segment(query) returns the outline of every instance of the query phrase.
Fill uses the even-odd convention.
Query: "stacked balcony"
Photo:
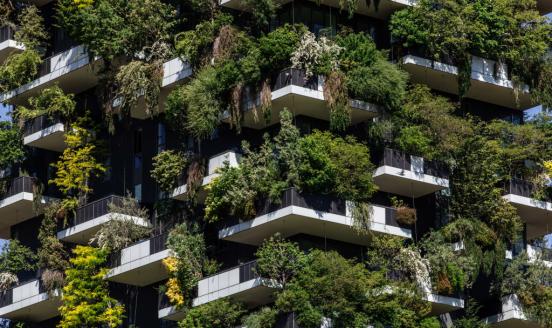
[[[272,102],[270,110],[269,121],[267,121],[258,113],[254,109],[260,105],[260,94],[251,90],[246,90],[241,106],[244,111],[243,116],[242,126],[256,129],[261,129],[279,123],[280,117],[279,113],[285,109],[290,110],[294,116],[302,115],[322,120],[329,121],[330,111],[324,97],[324,78],[321,76],[314,76],[307,78],[305,71],[300,69],[289,68],[280,72],[275,78],[275,82],[272,86]],[[376,105],[358,100],[350,100],[349,102],[351,109],[351,123],[354,124],[367,121],[377,116],[381,109]],[[223,117],[223,121],[230,122],[230,114],[226,112]]]
[[[505,195],[502,197],[505,199],[517,208],[518,213],[524,223],[526,223],[527,231],[527,238],[532,239],[546,235],[552,231],[552,203],[550,199],[538,200],[533,197],[536,188],[532,183],[517,179],[513,179],[505,185]]]
[[[165,259],[170,256],[170,252],[166,246],[166,242],[168,234],[164,233],[126,248],[112,255],[110,259],[110,264],[111,270],[107,273],[106,278],[111,281],[136,286],[146,286],[168,278],[168,274],[162,262]]]
[[[473,56],[472,61],[471,86],[466,96],[468,98],[486,102],[513,109],[527,109],[534,106],[527,87],[516,96],[513,83],[508,77],[508,68],[495,61]],[[458,94],[458,68],[451,64],[435,61],[413,54],[402,57],[401,61],[403,68],[410,74],[412,82],[426,85],[433,89],[451,94]]]
[[[179,58],[175,58],[168,61],[163,64],[163,76],[161,84],[161,91],[159,97],[159,108],[162,110],[169,94],[177,85],[192,75],[192,69],[188,62],[183,61]],[[143,96],[138,102],[136,106],[131,109],[130,117],[143,120],[149,117],[146,111],[146,105]],[[118,106],[121,100],[115,100],[114,105]]]
[[[102,226],[112,220],[131,220],[134,224],[146,227],[150,225],[147,218],[137,217],[132,216],[121,213],[112,212],[110,208],[110,204],[121,206],[124,200],[121,196],[111,195],[77,208],[75,215],[69,221],[67,227],[61,225],[58,230],[57,238],[64,241],[79,244],[88,244],[91,239]]]
[[[13,53],[20,52],[26,49],[25,48],[24,45],[14,40],[15,31],[9,26],[5,26],[0,28],[0,64],[4,63],[5,60]]]
[[[84,46],[80,45],[45,59],[39,69],[38,77],[34,80],[13,90],[0,95],[0,102],[7,103],[14,105],[25,105],[30,97],[38,95],[43,90],[56,84],[60,86],[66,93],[70,93],[77,94],[87,90],[97,84],[97,77],[93,67],[89,53]]]
[[[522,305],[517,295],[509,295],[502,298],[501,303],[501,312],[485,318],[483,321],[492,327],[511,328],[542,328],[542,326],[535,321],[530,319],[525,313]]]
[[[10,227],[14,225],[37,216],[35,205],[35,196],[36,180],[31,177],[19,177],[10,180],[4,193],[0,195],[0,238],[8,239],[9,235]],[[49,198],[43,196],[39,203],[45,204]]]
[[[49,293],[45,290],[40,279],[36,279],[12,288],[0,293],[0,317],[4,319],[34,322],[40,322],[58,316],[59,312],[58,308],[61,304],[60,297],[60,292],[56,291]]]
[[[380,191],[387,192],[398,195],[415,198],[434,193],[449,187],[449,173],[445,166],[436,162],[424,160],[424,158],[405,154],[398,151],[386,148],[383,153],[383,157],[373,176],[375,182],[378,186]]]
[[[246,307],[251,308],[270,303],[273,299],[273,295],[274,289],[267,280],[259,277],[255,274],[256,261],[251,261],[229,269],[203,279],[198,282],[197,296],[193,301],[193,306],[199,306],[222,298],[229,297],[245,305]],[[164,301],[159,310],[159,318],[167,320],[181,320],[184,316],[184,312],[165,302]]]
[[[279,203],[266,202],[257,208],[255,218],[244,222],[238,218],[229,218],[222,223],[226,226],[219,230],[219,238],[225,240],[246,244],[259,246],[267,238],[278,232],[285,238],[301,233],[362,245],[367,245],[371,242],[369,237],[354,230],[350,203],[327,195],[303,195],[293,188],[285,190]],[[371,220],[369,229],[374,232],[394,235],[404,238],[411,238],[412,234],[410,227],[401,226],[396,219],[396,209],[377,205],[371,205]]]
[[[209,160],[207,170],[207,175],[203,178],[202,183],[202,188],[210,183],[219,175],[217,171],[221,168],[223,168],[226,162],[231,167],[237,167],[239,163],[240,158],[239,154],[233,151],[228,151],[212,156]],[[172,193],[171,197],[178,200],[185,200],[188,189],[185,178],[187,177],[184,175],[179,178],[179,187],[175,188]],[[200,192],[201,197],[205,196],[204,192]]]
[[[61,152],[66,148],[65,139],[65,124],[60,119],[51,117],[47,115],[42,115],[26,122],[25,123],[23,134],[23,144],[26,146],[48,150],[57,152]]]

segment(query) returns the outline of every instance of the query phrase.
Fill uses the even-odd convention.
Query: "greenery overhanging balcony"
[[[413,197],[415,198],[430,194],[449,187],[449,172],[445,165],[434,161],[428,161],[421,157],[409,155],[393,149],[385,148],[379,166],[374,173],[374,181],[378,186],[380,191],[382,191],[407,197]]]
[[[527,227],[527,238],[532,239],[546,235],[552,231],[552,202],[549,198],[539,199],[534,198],[536,189],[535,185],[526,181],[518,179],[512,179],[506,184],[503,198],[516,207],[520,217]]]
[[[207,174],[202,180],[202,185],[201,183],[202,190],[200,190],[199,195],[200,200],[204,199],[205,195],[205,190],[202,188],[211,183],[219,174],[216,172],[226,164],[227,162],[230,167],[238,167],[241,154],[231,151],[227,151],[220,154],[215,155],[209,158],[207,169]],[[187,192],[188,192],[187,179],[186,175],[182,174],[178,179],[178,187],[173,190],[171,197],[178,200],[185,200]]]
[[[61,119],[49,116],[45,114],[25,122],[23,133],[23,144],[26,146],[49,150],[57,152],[61,152],[66,148],[65,139],[65,135],[66,129],[64,124]]]
[[[256,208],[256,218],[244,221],[240,218],[229,218],[222,221],[223,226],[219,231],[219,238],[225,240],[253,245],[261,245],[263,241],[276,233],[280,233],[285,238],[302,233],[362,245],[368,245],[371,239],[368,235],[360,233],[354,229],[354,220],[351,213],[351,203],[326,195],[302,195],[294,188],[285,190],[279,203],[275,203],[268,201]],[[396,209],[372,204],[369,227],[372,232],[388,234],[410,239],[412,235],[411,227],[398,224],[396,217]]]
[[[21,283],[3,292],[0,292],[0,317],[4,319],[17,320],[21,320],[33,322],[40,322],[55,317],[59,315],[59,306],[61,306],[60,291],[58,290],[48,293],[45,288],[40,278]]]
[[[168,233],[164,233],[143,241],[138,242],[132,245],[112,254],[109,260],[109,267],[112,269],[106,274],[106,279],[116,282],[136,286],[146,286],[168,278],[168,273],[162,261],[170,256],[170,252],[167,248],[166,244]]]
[[[271,95],[270,118],[268,121],[261,117],[259,115],[255,109],[259,107],[261,102],[259,93],[249,90],[245,92],[242,101],[241,106],[243,110],[243,117],[242,126],[257,129],[261,129],[279,123],[280,116],[279,114],[282,110],[286,109],[293,113],[294,116],[302,115],[326,121],[330,121],[330,111],[324,96],[324,76],[313,76],[308,79],[303,69],[289,68],[281,71],[274,79],[274,82],[271,87],[272,91]],[[351,110],[351,124],[356,124],[367,121],[376,117],[381,111],[381,107],[364,101],[351,99],[349,103]],[[230,114],[226,111],[223,116],[223,122],[230,122]]]
[[[499,313],[489,316],[483,319],[483,322],[493,327],[510,328],[540,328],[544,327],[527,316],[517,295],[509,295],[502,298]]]
[[[61,221],[58,227],[57,238],[63,241],[81,244],[88,244],[91,239],[104,224],[112,220],[131,220],[134,224],[146,227],[150,226],[148,218],[136,217],[122,213],[114,212],[111,207],[114,206],[119,207],[124,204],[124,198],[120,196],[112,195],[89,203],[77,208],[75,215],[70,218],[66,227]]]
[[[22,176],[8,180],[4,192],[0,194],[0,238],[10,239],[10,227],[39,215],[35,208],[35,200],[37,188],[36,179],[31,177]],[[49,199],[48,197],[40,196],[43,197],[39,200],[40,204],[45,204]]]
[[[20,52],[25,50],[25,46],[22,44],[14,40],[14,36],[15,32],[10,26],[5,26],[0,28],[0,65],[7,59],[9,55],[15,52]]]

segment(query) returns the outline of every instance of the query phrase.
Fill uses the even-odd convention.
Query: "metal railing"
[[[379,162],[380,166],[384,166],[383,165],[395,167],[404,170],[412,170],[412,156],[400,151],[393,149],[385,148]],[[424,159],[423,164],[423,172],[426,174],[442,178],[448,178],[450,174],[448,167],[444,163],[436,161],[428,160]]]
[[[74,216],[69,218],[67,226],[60,225],[58,228],[59,231],[66,229],[68,227],[72,227],[102,216],[110,213],[110,204],[114,204],[116,206],[122,206],[124,199],[123,197],[115,195],[111,195],[106,197],[92,202],[77,208],[76,212]],[[59,222],[62,224],[64,222]]]
[[[524,197],[533,198],[538,189],[536,185],[528,181],[516,178],[512,178],[511,180],[506,182],[504,189],[507,194],[512,194]],[[542,200],[551,201],[551,198],[547,195],[543,195],[546,197]]]
[[[0,292],[0,308],[8,306],[14,303],[13,298],[13,293],[14,289],[33,282],[34,281],[38,281],[39,285],[39,289],[38,292],[39,294],[47,292],[47,291],[40,277],[41,273],[41,269],[36,272],[37,277],[28,280],[22,281],[4,291]],[[33,296],[35,295],[30,295]]]
[[[12,27],[8,26],[4,26],[0,28],[0,42],[3,42],[8,40],[12,40],[14,39],[15,31]]]
[[[61,119],[57,117],[52,117],[46,114],[42,115],[26,121],[24,125],[23,136],[25,137],[59,123],[62,123]]]
[[[307,78],[305,70],[292,68],[288,68],[281,71],[276,77],[273,84],[272,89],[274,91],[290,85],[302,87],[314,90],[317,90],[319,85],[319,78],[317,75]]]
[[[30,177],[25,176],[23,177],[18,177],[8,182],[8,185],[5,191],[0,195],[0,199],[4,199],[17,194],[25,192],[33,193],[36,182],[36,178]]]

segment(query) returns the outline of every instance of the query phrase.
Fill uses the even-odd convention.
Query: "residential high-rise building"
[[[10,240],[0,258],[0,316],[7,327],[456,327],[546,327],[552,325],[548,310],[552,304],[552,253],[541,238],[552,232],[552,119],[546,113],[529,119],[523,112],[542,103],[550,108],[552,64],[548,50],[552,42],[552,25],[544,16],[552,11],[552,0],[39,0],[0,0],[0,102],[11,108],[11,121],[0,125],[0,237]]]

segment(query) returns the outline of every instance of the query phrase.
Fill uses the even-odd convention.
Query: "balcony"
[[[65,139],[65,126],[59,119],[50,117],[47,115],[42,115],[26,122],[25,122],[23,134],[23,144],[26,146],[49,150],[57,152],[61,152],[66,148]]]
[[[242,126],[257,129],[261,129],[279,123],[280,117],[279,113],[285,108],[291,111],[294,116],[302,115],[322,120],[329,121],[329,109],[325,100],[323,90],[324,82],[324,78],[320,76],[315,76],[307,79],[304,70],[289,68],[279,73],[272,87],[272,98],[270,121],[266,121],[253,109],[260,104],[260,94],[250,91],[246,92],[243,101],[242,99],[243,117]],[[377,116],[380,110],[379,106],[358,100],[350,100],[351,114],[351,123],[355,124],[369,120]],[[230,122],[230,115],[227,111],[223,116],[223,122]]]
[[[552,203],[550,199],[542,200],[538,200],[533,197],[535,191],[535,187],[532,183],[518,179],[513,179],[505,185],[505,195],[502,197],[505,199],[517,208],[518,214],[527,227],[527,238],[532,239],[546,235],[552,231]]]
[[[7,59],[9,55],[15,52],[20,52],[26,49],[25,48],[24,45],[14,40],[14,36],[15,32],[12,28],[8,26],[3,26],[5,27],[0,28],[0,65]]]
[[[422,196],[434,193],[438,191],[449,187],[449,173],[445,166],[436,162],[424,160],[424,158],[405,154],[398,151],[385,148],[380,163],[373,176],[375,182],[381,191],[388,192],[393,194],[416,198]]]
[[[519,106],[516,98],[512,81],[508,79],[507,68],[498,64],[497,62],[479,57],[473,56],[472,63],[471,86],[466,96],[468,98],[486,102],[513,109],[519,109],[524,110],[534,106],[528,88],[519,93]],[[451,94],[458,94],[458,67],[446,63],[438,62],[415,55],[407,55],[401,59],[402,67],[410,74],[412,82],[428,85],[430,88]]]
[[[192,75],[192,69],[188,62],[184,62],[179,58],[175,58],[163,64],[163,75],[160,95],[159,98],[159,106],[160,110],[164,110],[164,105],[167,98],[170,93],[178,84]],[[132,109],[130,114],[132,118],[143,120],[149,117],[147,113],[144,100],[141,98],[136,106]],[[120,104],[120,100],[114,100],[114,106],[118,106]]]
[[[460,309],[464,308],[464,300],[458,297],[450,296],[439,295],[431,292],[425,292],[423,296],[424,300],[430,303],[431,309],[429,315],[432,316],[440,315]]]
[[[483,321],[492,327],[515,328],[543,328],[535,321],[530,320],[525,314],[521,303],[516,295],[510,295],[502,298],[501,312],[497,314],[487,317]]]
[[[98,80],[95,72],[93,68],[89,53],[84,46],[80,45],[61,53],[45,59],[40,67],[38,77],[34,80],[13,90],[0,95],[0,102],[15,105],[25,105],[30,97],[38,95],[43,90],[57,84],[67,93],[78,94],[96,85]]]
[[[209,159],[207,171],[207,175],[203,179],[202,186],[207,186],[211,181],[218,176],[217,170],[225,166],[226,161],[230,167],[237,167],[239,163],[240,158],[240,154],[233,151],[226,151],[226,152],[213,156]],[[175,188],[171,196],[173,198],[179,200],[185,200],[187,191],[186,177],[182,176],[179,180],[179,187]],[[200,193],[200,198],[205,197],[204,193]]]
[[[168,274],[162,262],[165,258],[169,257],[170,251],[167,249],[166,244],[168,234],[165,233],[123,249],[119,252],[112,254],[110,261],[111,270],[106,274],[106,279],[116,282],[130,285],[143,287],[168,278]]]
[[[35,211],[35,206],[34,202],[35,194],[35,186],[36,180],[31,177],[18,177],[9,181],[5,192],[0,195],[0,238],[9,239],[11,226],[32,218],[38,215]],[[43,196],[40,202],[44,204],[47,202],[48,198]]]
[[[22,284],[16,287],[10,289],[0,294],[0,317],[4,319],[38,322],[43,321],[58,316],[59,314],[58,308],[61,304],[60,297],[60,293],[56,291],[50,295],[44,289],[39,278],[30,282]]]
[[[362,15],[385,19],[389,17],[393,12],[401,9],[407,6],[415,4],[417,0],[380,0],[377,10],[373,2],[370,5],[370,1],[359,1],[356,13]],[[250,10],[244,5],[243,0],[220,0],[221,6],[237,10],[248,11]],[[326,0],[320,2],[323,4],[335,8],[340,8],[340,0]],[[277,2],[281,4],[292,2],[292,0],[278,0]]]
[[[269,303],[273,300],[272,296],[274,289],[268,286],[266,279],[262,279],[255,274],[256,261],[251,261],[203,279],[199,281],[197,297],[193,301],[193,306],[197,306],[226,297],[229,297],[236,301],[243,303],[247,308],[252,308]],[[178,321],[184,318],[184,311],[175,308],[164,302],[160,302],[159,317],[161,319]]]
[[[111,212],[110,204],[121,206],[124,200],[123,197],[111,195],[77,208],[76,213],[68,222],[68,227],[58,227],[57,238],[63,241],[80,244],[87,244],[90,240],[101,227],[104,224],[112,220],[132,220],[134,224],[147,227],[150,225],[147,218],[135,217],[120,213]]]
[[[528,257],[529,257],[529,261],[533,262],[539,260],[546,266],[550,268],[552,268],[552,249],[535,246],[531,245],[527,245],[526,250]]]
[[[291,188],[285,191],[279,204],[267,202],[258,208],[256,218],[243,222],[238,218],[230,219],[223,222],[224,226],[219,232],[219,238],[226,240],[253,245],[260,245],[267,238],[278,232],[285,238],[301,233],[362,245],[370,244],[370,237],[359,233],[353,229],[353,220],[350,213],[350,206],[348,202],[325,195],[300,195],[295,189]],[[370,228],[373,232],[395,235],[404,238],[412,238],[411,228],[400,226],[395,217],[396,209],[373,204],[372,208]]]

